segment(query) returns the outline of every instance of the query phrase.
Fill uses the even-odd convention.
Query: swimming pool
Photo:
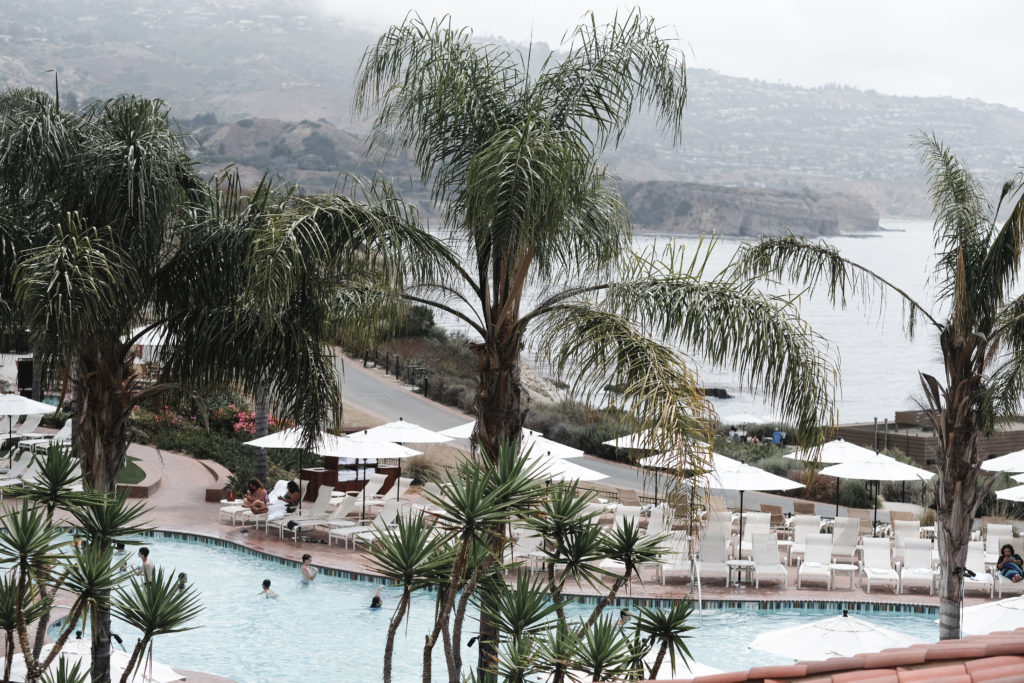
[[[187,572],[205,607],[197,622],[201,629],[155,638],[154,658],[177,668],[204,671],[245,683],[259,683],[289,679],[309,683],[379,681],[387,626],[399,589],[386,589],[384,610],[367,609],[376,584],[323,575],[310,585],[302,585],[298,568],[229,547],[159,537],[145,539],[153,561],[166,571]],[[831,612],[792,609],[773,611],[750,608],[705,610],[702,624],[693,633],[688,645],[696,661],[724,670],[739,670],[759,665],[792,663],[787,659],[747,649],[747,645],[759,633],[835,614]],[[423,639],[433,620],[433,593],[415,595],[408,624],[399,629],[394,666],[394,681],[419,681]],[[872,612],[860,616],[924,640],[936,640],[939,631],[932,614]],[[435,649],[435,678],[447,678],[441,643]],[[279,597],[270,601],[260,596],[261,582],[268,577]],[[317,545],[297,544],[294,559],[309,551],[317,564]],[[128,627],[114,626],[128,648],[136,639]],[[464,662],[476,662],[476,648],[464,649]],[[572,606],[580,614],[590,613],[587,605]],[[475,624],[467,617],[466,632],[475,632]]]

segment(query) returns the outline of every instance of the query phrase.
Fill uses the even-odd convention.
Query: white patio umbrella
[[[867,459],[876,455],[876,451],[846,441],[842,439],[837,439],[824,444],[818,449],[809,449],[799,450],[783,456],[788,459],[804,461],[814,461],[829,464],[836,464]]]
[[[996,497],[999,499],[1017,502],[1021,502],[1024,501],[1024,485],[1021,485],[1001,490],[996,492]]]
[[[472,421],[467,423],[443,430],[438,433],[448,436],[454,439],[470,439],[476,426],[476,421]],[[524,437],[531,436],[543,437],[542,433],[531,430],[524,427],[521,431]]]
[[[636,450],[654,450],[658,448],[660,443],[664,442],[667,438],[666,433],[660,429],[649,429],[618,437],[602,442],[605,445],[612,446],[616,448]]]
[[[8,393],[0,395],[0,416],[9,416],[8,423],[9,432],[8,441],[13,437],[14,416],[44,414],[55,412],[55,406],[33,400],[16,393]],[[13,455],[13,448],[8,453],[10,459]]]
[[[524,452],[531,452],[544,454],[548,454],[557,458],[576,458],[585,456],[585,452],[567,445],[546,438],[542,436],[524,435],[521,447]]]
[[[133,683],[168,683],[185,680],[185,676],[177,673],[169,666],[160,662],[143,660],[142,664],[137,670],[134,676],[129,676],[128,680]],[[64,659],[69,667],[80,661],[82,671],[91,666],[91,641],[83,640],[68,640],[48,670],[52,672],[56,671],[59,659]],[[111,680],[119,680],[130,662],[130,654],[112,649],[110,656]],[[11,681],[24,681],[27,673],[23,655],[17,652],[13,657],[11,675]],[[41,651],[41,658],[46,658],[54,645],[45,644]],[[4,660],[0,657],[0,670]]]
[[[966,635],[982,635],[997,631],[1005,631],[1024,627],[1024,595],[971,606],[963,609],[961,621],[961,632]]]
[[[737,413],[719,418],[719,423],[727,425],[737,425],[764,424],[774,421],[768,416],[759,416],[748,413]]]
[[[242,443],[249,447],[269,449],[294,449],[299,450],[299,475],[301,480],[303,445],[305,441],[306,433],[302,427],[292,427]],[[329,438],[339,438],[329,433],[320,433],[311,452],[319,453],[317,448]],[[301,513],[302,497],[300,497],[299,508]]]
[[[400,416],[399,420],[374,427],[364,431],[351,434],[347,437],[355,441],[376,442],[389,442],[402,444],[409,443],[442,443],[452,441],[452,437],[406,421]],[[396,481],[396,499],[399,495],[399,488]],[[399,458],[399,476],[401,476],[401,462]]]
[[[865,620],[849,616],[845,609],[842,615],[812,622],[761,633],[749,644],[750,648],[798,660],[818,660],[836,657],[851,657],[858,654],[876,652],[888,648],[909,646],[923,641],[898,631],[877,625]]]
[[[845,462],[827,467],[821,470],[819,474],[840,478],[874,481],[926,481],[934,477],[936,473],[898,461],[891,457],[880,454],[873,454],[871,458]],[[874,513],[874,523],[877,524],[877,497],[876,495]],[[838,488],[837,490],[837,514],[838,512]]]
[[[1016,451],[994,458],[982,462],[981,467],[982,470],[997,472],[1009,472],[1020,473],[1024,472],[1024,450]]]
[[[745,491],[775,491],[790,490],[803,487],[804,485],[786,478],[775,475],[762,469],[718,456],[716,467],[713,471],[703,475],[706,488],[738,491],[740,495],[740,517],[739,534],[740,542],[737,546],[738,553],[743,537],[743,499]]]
[[[526,456],[529,463],[537,465],[537,472],[539,477],[558,481],[596,481],[607,478],[607,475],[563,459],[545,454],[535,455],[531,453]]]
[[[422,452],[395,443],[384,441],[361,441],[352,439],[347,436],[343,437],[327,434],[314,450],[319,455],[364,461],[364,469],[366,460],[386,459],[400,459],[422,454]],[[366,496],[361,495],[363,511],[362,517],[365,518]]]
[[[1019,483],[1024,483],[1024,474],[1016,474],[1009,477],[1014,481],[1015,481]]]

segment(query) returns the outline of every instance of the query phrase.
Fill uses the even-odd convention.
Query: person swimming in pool
[[[373,609],[377,609],[382,608],[382,600],[381,591],[384,587],[383,585],[378,587],[371,601],[370,608]]]
[[[278,594],[271,590],[271,579],[265,579],[262,583],[262,590],[259,595],[266,598],[277,598]]]

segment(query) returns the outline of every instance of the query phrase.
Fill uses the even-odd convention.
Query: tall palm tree
[[[663,38],[654,20],[635,10],[603,27],[591,18],[572,33],[565,54],[547,56],[539,65],[518,50],[474,43],[469,29],[453,29],[448,18],[427,23],[415,16],[387,31],[364,55],[356,85],[356,105],[363,111],[376,111],[369,142],[384,157],[411,151],[438,207],[451,245],[441,281],[414,280],[404,298],[442,310],[461,320],[479,337],[472,342],[478,365],[475,444],[494,458],[503,443],[519,443],[526,410],[519,360],[530,329],[544,342],[540,348],[584,395],[612,383],[625,387],[621,399],[644,427],[660,427],[658,449],[684,453],[687,459],[707,459],[689,444],[708,441],[713,414],[691,362],[664,340],[684,345],[688,351],[739,371],[750,388],[764,391],[803,436],[830,422],[834,374],[814,335],[787,304],[734,281],[702,278],[703,249],[688,263],[675,251],[666,258],[632,253],[628,212],[597,158],[603,150],[620,142],[633,112],[647,107],[677,143],[686,96],[686,73],[681,53]],[[486,615],[481,621],[478,671],[496,657],[497,636]],[[543,292],[531,307],[528,287]]]
[[[846,259],[825,242],[814,243],[793,236],[768,239],[742,249],[735,264],[740,277],[787,277],[811,288],[823,287],[834,304],[845,305],[846,297],[871,293],[895,295],[903,301],[907,336],[913,336],[922,320],[934,334],[946,373],[942,379],[921,372],[926,411],[939,441],[936,455],[938,541],[941,560],[940,638],[959,638],[962,575],[974,515],[990,486],[978,481],[983,455],[978,452],[978,438],[992,434],[1003,420],[1020,412],[1024,379],[1024,298],[1013,292],[1019,276],[1021,248],[1024,243],[1024,196],[1020,195],[1024,174],[1004,183],[995,208],[986,199],[982,186],[957,157],[933,136],[921,136],[918,141],[930,178],[930,193],[936,217],[934,227],[936,300],[934,313],[880,275]],[[1009,214],[1000,225],[999,217],[1005,203]]]
[[[662,37],[653,19],[634,11],[602,27],[592,19],[573,32],[565,53],[547,57],[538,65],[518,50],[474,43],[469,29],[453,29],[448,18],[427,23],[415,16],[392,28],[365,53],[357,80],[357,107],[376,112],[370,142],[384,156],[413,152],[424,182],[429,184],[452,245],[444,282],[423,283],[407,291],[407,299],[444,310],[464,322],[479,338],[471,344],[478,360],[476,444],[493,456],[503,441],[518,442],[526,411],[520,373],[520,355],[531,327],[546,344],[542,350],[576,373],[577,385],[595,387],[612,382],[627,387],[622,400],[645,422],[662,427],[677,449],[695,434],[706,441],[711,412],[691,364],[682,354],[662,344],[663,338],[683,344],[688,350],[739,370],[752,388],[765,390],[791,421],[807,431],[830,419],[832,376],[813,335],[781,301],[729,281],[701,278],[702,250],[687,264],[675,253],[664,259],[634,255],[627,211],[597,158],[604,149],[619,142],[634,111],[650,109],[676,142],[680,139],[687,78],[681,53]],[[544,287],[540,300],[529,307],[529,286]]]

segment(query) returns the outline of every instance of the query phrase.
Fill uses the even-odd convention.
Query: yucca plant
[[[447,534],[435,534],[434,525],[423,518],[422,514],[411,515],[398,515],[396,527],[381,530],[376,543],[369,549],[373,567],[389,580],[401,586],[402,593],[388,626],[384,657],[383,678],[386,683],[391,682],[394,647],[397,631],[407,612],[413,591],[436,585],[443,579],[443,572],[451,567],[453,554],[450,547]]]
[[[142,636],[136,644],[119,682],[126,683],[141,665],[147,654],[151,657],[152,639],[156,636],[198,628],[191,624],[202,610],[197,593],[192,585],[182,588],[178,582],[173,571],[168,573],[158,568],[152,580],[144,581],[132,579],[117,589],[113,602],[113,611],[121,619],[142,632]]]
[[[641,581],[640,568],[643,564],[656,562],[665,551],[664,542],[666,535],[641,535],[639,526],[634,520],[624,519],[621,523],[606,533],[603,539],[603,553],[605,557],[621,564],[623,568],[620,573],[615,574],[610,588],[597,604],[584,626],[588,628],[593,625],[602,612],[615,598],[621,588],[634,577]]]
[[[696,627],[687,624],[693,610],[692,602],[684,599],[673,603],[667,610],[657,609],[641,606],[635,626],[638,633],[647,640],[652,648],[657,647],[657,654],[649,669],[649,679],[657,679],[666,654],[669,656],[670,668],[673,673],[676,669],[677,656],[682,663],[686,663],[691,657],[686,641],[687,633]]]
[[[582,633],[575,655],[575,666],[591,675],[591,681],[613,681],[618,680],[636,671],[631,665],[634,657],[622,627],[609,614],[598,618],[584,628],[579,629]]]

